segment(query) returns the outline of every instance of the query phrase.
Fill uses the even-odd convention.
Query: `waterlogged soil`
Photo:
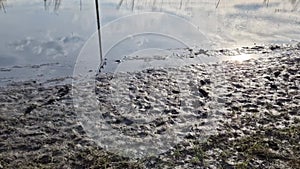
[[[16,83],[0,88],[0,168],[293,168],[300,168],[300,95],[299,91],[300,73],[300,44],[288,45],[257,46],[230,50],[223,49],[217,51],[187,50],[186,57],[200,57],[199,53],[211,56],[231,56],[247,54],[257,54],[259,58],[242,61],[226,61],[210,64],[192,64],[174,68],[158,68],[128,73],[102,74],[98,76],[96,84],[96,91],[102,114],[108,125],[124,134],[134,138],[159,137],[172,126],[181,125],[186,126],[185,130],[177,129],[178,135],[183,135],[183,139],[165,152],[148,157],[130,158],[117,153],[108,152],[90,133],[80,119],[74,105],[71,85],[57,85],[41,84],[34,81]],[[144,118],[144,124],[140,124]],[[123,112],[133,112],[127,114]]]

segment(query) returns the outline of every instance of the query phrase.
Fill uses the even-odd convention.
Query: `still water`
[[[121,60],[131,62],[127,66],[123,63],[122,70],[130,70],[130,65],[144,65],[145,61],[149,65],[149,60],[156,64],[169,60],[165,63],[178,62],[167,57],[175,53],[170,50],[196,47],[205,50],[209,49],[232,48],[257,44],[284,43],[290,43],[300,40],[300,0],[250,0],[246,1],[236,0],[152,0],[99,0],[100,10],[103,58],[106,57],[106,71],[114,71]],[[32,79],[45,80],[51,78],[73,76],[74,65],[78,62],[78,56],[88,56],[86,66],[89,70],[89,64],[99,64],[99,51],[95,2],[90,0],[0,0],[0,84],[4,85],[14,81],[20,81]]]

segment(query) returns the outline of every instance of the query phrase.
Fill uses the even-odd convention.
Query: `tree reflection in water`
[[[187,8],[192,7],[192,5],[198,2],[199,4],[199,1],[195,0],[120,0],[117,7],[119,10],[121,7],[125,8],[129,8],[132,10],[137,9],[141,7],[152,7],[152,9],[156,9],[159,8],[161,9],[165,6],[174,8],[178,9],[182,9],[183,7]],[[300,3],[300,0],[288,0],[284,2],[286,2],[291,3],[293,7],[292,11],[296,10],[298,7]],[[216,0],[215,0],[216,6],[217,9],[221,2],[226,3],[226,1]],[[270,2],[270,0],[263,0],[262,3],[268,7]]]
[[[182,9],[183,7],[191,2],[191,0],[181,0],[177,1],[171,0],[166,1],[164,0],[152,0],[148,1],[138,0],[120,0],[117,7],[119,10],[122,6],[126,8],[131,8],[131,10],[133,10],[140,7],[150,7],[153,9],[157,9],[157,8],[161,9],[166,5],[168,5],[168,7],[172,7],[178,9]]]
[[[50,6],[54,5],[52,6],[54,6],[53,9],[54,11],[58,11],[61,4],[61,1],[63,0],[44,0],[44,8],[45,10],[49,10]]]
[[[293,8],[292,11],[296,11],[294,10],[298,9],[299,3],[300,5],[300,0],[287,0],[292,4]],[[264,0],[263,3],[264,4],[268,7],[268,6],[270,2],[270,0]]]
[[[289,0],[293,5],[294,6],[293,11],[297,10],[298,7],[300,3],[300,0]]]
[[[0,0],[0,10],[1,10],[5,11],[3,12],[6,13],[6,10],[5,6],[6,0]]]
[[[117,6],[118,9],[122,8],[121,7],[125,8],[129,8],[132,10],[145,7],[150,7],[153,9],[161,9],[164,7],[180,9],[192,7],[193,6],[189,6],[192,5],[198,2],[200,2],[196,0],[120,0]],[[43,0],[44,2],[44,9],[47,10],[52,6],[54,11],[58,11],[62,2],[62,0]],[[300,0],[288,0],[285,2],[289,2],[293,7],[292,11],[293,11],[297,10],[300,4]],[[0,0],[0,10],[4,11],[5,14],[6,12],[6,6],[7,0]],[[223,1],[221,0],[215,0],[216,4],[216,9]],[[262,1],[264,5],[269,6],[270,0],[264,0]],[[82,8],[82,0],[80,0],[80,11]],[[223,2],[226,3],[226,1]]]
[[[53,5],[54,6],[53,9],[54,11],[58,11],[60,6],[62,2],[62,0],[44,0],[44,8],[45,10],[49,10],[49,7]],[[80,10],[82,10],[82,0],[80,0],[79,4],[80,6]]]

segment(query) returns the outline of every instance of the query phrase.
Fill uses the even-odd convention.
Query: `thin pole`
[[[100,62],[100,67],[104,66],[103,65],[103,61],[102,50],[102,44],[101,35],[101,31],[100,27],[101,29],[100,25],[101,26],[100,22],[99,11],[99,7],[98,0],[95,0],[96,10],[97,22],[98,36],[99,44],[100,60],[101,64]]]

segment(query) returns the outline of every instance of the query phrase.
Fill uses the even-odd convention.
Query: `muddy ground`
[[[214,56],[246,54],[255,54],[261,56],[256,59],[251,59],[243,62],[227,61],[211,64],[193,64],[171,69],[151,69],[125,74],[110,74],[100,75],[96,86],[97,95],[108,124],[113,128],[127,135],[140,138],[155,135],[159,137],[170,125],[182,123],[182,117],[187,119],[192,115],[194,121],[184,121],[190,126],[185,134],[184,139],[165,152],[153,156],[137,158],[131,158],[107,151],[86,131],[73,105],[72,85],[51,85],[34,81],[22,82],[17,82],[0,89],[0,168],[168,168],[300,168],[300,95],[299,91],[300,73],[300,44],[282,45],[258,46],[232,50],[204,51],[192,51],[194,55],[189,57],[198,57],[199,53]],[[115,105],[119,103],[109,99],[116,92],[119,99],[127,97],[126,93],[130,92],[131,105],[137,113],[146,112],[154,114],[155,118],[142,126],[136,124],[136,117],[117,113]],[[179,73],[183,79],[170,77],[170,72]],[[154,89],[165,90],[163,97],[158,96]],[[157,111],[165,117],[159,118]],[[208,125],[207,121],[213,122],[214,125]],[[221,107],[212,106],[212,102]],[[122,78],[129,79],[125,82]],[[179,82],[186,85],[178,85]]]

